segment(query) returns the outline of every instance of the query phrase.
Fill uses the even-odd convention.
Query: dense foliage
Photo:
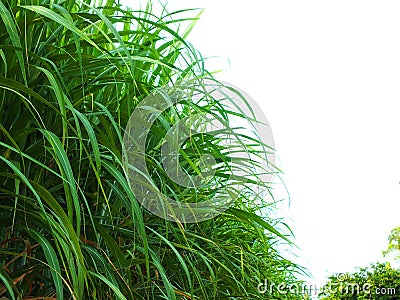
[[[257,290],[257,285],[266,278],[274,282],[297,282],[296,275],[301,269],[280,255],[276,248],[279,243],[287,243],[287,236],[278,232],[279,221],[268,216],[273,203],[264,201],[261,195],[246,193],[233,207],[217,218],[196,224],[182,224],[163,220],[144,210],[135,199],[123,170],[121,148],[123,131],[135,106],[156,87],[212,76],[204,69],[203,58],[185,40],[197,18],[179,17],[182,12],[165,13],[160,16],[152,14],[150,5],[142,11],[129,10],[112,1],[100,2],[65,0],[1,0],[0,7],[0,295],[12,299],[43,297],[62,299],[291,299],[290,295],[261,295]],[[158,162],[159,144],[166,131],[165,122],[175,122],[171,115],[182,117],[199,108],[189,101],[184,108],[168,111],[163,121],[157,122],[150,133],[147,162],[154,180],[165,190],[185,198],[193,195],[193,191],[179,188],[166,179]],[[187,147],[188,159],[195,161],[202,153],[204,140],[194,138],[192,147]],[[231,113],[211,101],[201,107],[223,117]],[[198,197],[207,199],[214,195],[208,191],[196,191]],[[245,150],[257,154],[254,139]],[[221,152],[220,161],[228,161],[229,152]],[[237,162],[247,166],[251,161]],[[260,187],[268,183],[256,182]]]
[[[388,238],[388,248],[382,253],[386,256],[392,254],[394,255],[395,259],[398,259],[396,260],[400,261],[400,227],[393,228]]]
[[[400,270],[392,268],[389,263],[376,263],[367,268],[361,268],[356,272],[336,275],[329,277],[329,280],[325,287],[324,291],[320,295],[320,299],[325,300],[339,300],[362,299],[383,299],[387,300],[392,299],[399,299],[400,291]]]

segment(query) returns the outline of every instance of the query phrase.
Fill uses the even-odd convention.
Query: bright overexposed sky
[[[291,203],[286,216],[296,236],[296,243],[301,249],[299,261],[308,267],[318,283],[331,273],[352,271],[355,266],[362,267],[383,259],[381,253],[387,246],[387,238],[391,229],[400,225],[400,1],[341,0],[331,1],[313,0],[294,1],[170,0],[167,9],[202,7],[206,8],[188,40],[208,58],[206,65],[209,70],[226,69],[215,76],[237,86],[251,95],[264,111],[272,128],[279,157],[279,166],[285,173],[283,179],[290,193]]]

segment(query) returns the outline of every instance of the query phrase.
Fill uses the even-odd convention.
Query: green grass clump
[[[290,299],[290,295],[263,295],[257,292],[257,285],[266,278],[273,282],[297,282],[296,275],[302,269],[282,257],[275,248],[287,238],[276,230],[279,220],[259,216],[261,203],[263,213],[268,212],[270,203],[262,202],[259,195],[246,191],[232,208],[216,218],[196,224],[184,224],[166,221],[153,215],[142,208],[132,192],[123,167],[122,144],[124,129],[132,112],[140,101],[156,88],[213,76],[205,70],[203,58],[185,39],[196,20],[178,12],[153,15],[150,5],[143,11],[131,11],[112,1],[1,0],[0,8],[0,295],[12,299],[43,297],[62,299],[255,299],[275,298]],[[183,198],[211,199],[214,195],[209,189],[195,191],[178,187],[170,181],[160,167],[158,146],[166,132],[165,123],[157,121],[148,136],[147,163],[153,180],[167,193]],[[188,101],[183,107],[166,111],[164,120],[174,123],[172,116],[184,117],[199,109],[198,105]],[[213,140],[192,139],[185,149],[193,161],[207,149],[203,144]],[[210,100],[201,108],[226,119],[231,112]],[[241,150],[258,155],[253,141]],[[243,160],[243,169],[249,170],[257,161]],[[221,161],[227,161],[230,153],[219,150]],[[267,188],[267,183],[255,180],[252,184]]]

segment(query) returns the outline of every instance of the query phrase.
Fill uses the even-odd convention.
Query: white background
[[[296,236],[296,243],[301,249],[299,261],[310,269],[315,278],[309,282],[323,283],[326,276],[336,272],[352,271],[355,266],[362,267],[382,259],[381,251],[387,247],[387,238],[392,228],[400,225],[400,17],[400,1],[356,1],[352,0],[320,1],[232,1],[222,0],[206,1],[172,0],[168,6],[169,10],[198,7],[206,8],[188,40],[207,57],[218,56],[207,60],[208,70],[226,69],[215,77],[234,84],[251,95],[263,109],[272,127],[279,158],[279,167],[285,172],[284,181],[290,193],[291,205],[287,213],[287,219]]]

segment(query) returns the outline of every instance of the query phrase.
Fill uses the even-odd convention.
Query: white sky
[[[263,109],[272,127],[281,167],[285,173],[284,180],[291,196],[291,206],[287,213],[301,253],[300,262],[309,267],[318,284],[324,281],[325,276],[338,272],[352,271],[355,266],[363,267],[382,259],[381,252],[387,245],[387,238],[392,228],[400,225],[400,79],[400,1],[343,0],[329,1],[292,1],[172,0],[167,7],[170,11],[179,8],[206,7],[204,12],[188,40],[207,57],[218,56],[207,61],[208,70],[227,69],[216,78],[230,82],[250,94]]]

